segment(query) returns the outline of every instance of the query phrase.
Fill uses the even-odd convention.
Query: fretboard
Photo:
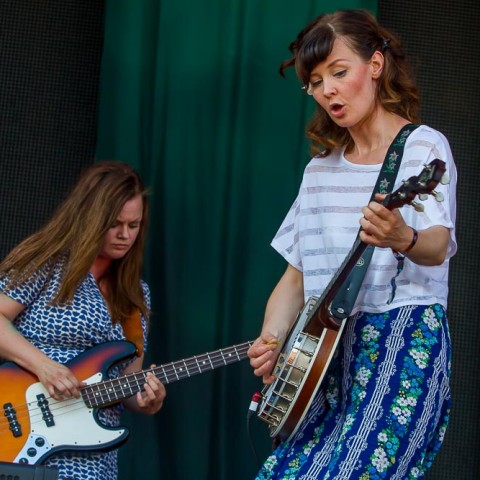
[[[164,384],[168,384],[199,374],[246,359],[248,349],[253,342],[249,341],[244,343],[202,354],[137,372],[103,382],[99,382],[82,388],[82,396],[88,408],[96,408],[115,403],[131,396],[142,390],[146,381],[147,373],[151,372]]]

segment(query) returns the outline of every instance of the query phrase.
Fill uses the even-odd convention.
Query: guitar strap
[[[136,345],[137,349],[136,355],[139,357],[143,354],[144,350],[144,342],[143,329],[141,315],[140,310],[135,308],[130,316],[121,324],[125,335],[126,339],[130,341]]]
[[[357,297],[375,248],[371,245],[368,245],[364,252],[335,296],[330,307],[330,313],[337,319],[342,320],[350,315]],[[387,194],[392,191],[402,158],[403,154],[404,146],[408,137],[418,126],[413,124],[406,124],[399,132],[389,147],[384,161],[371,196],[370,201],[375,200],[375,193]]]

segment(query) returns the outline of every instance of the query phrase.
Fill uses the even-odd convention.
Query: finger
[[[274,354],[273,350],[267,350],[262,354],[258,356],[254,357],[250,359],[250,364],[252,368],[257,369],[259,368],[267,362],[272,360],[271,359],[273,358]]]
[[[80,382],[74,377],[67,377],[61,380],[62,386],[57,386],[57,388],[62,394],[64,398],[80,398]]]
[[[371,202],[368,206],[373,215],[377,216],[381,219],[384,220],[388,220],[390,217],[391,219],[392,211],[388,209],[381,204],[376,202]]]
[[[57,388],[52,385],[51,387],[47,388],[47,390],[50,396],[51,397],[56,400],[59,401],[64,400],[63,395]]]
[[[151,401],[156,400],[157,396],[158,391],[159,393],[158,386],[154,384],[152,385],[148,383],[146,383],[144,389],[144,399],[147,401]]]
[[[48,391],[51,397],[58,401],[66,400],[69,399],[73,398],[77,398],[80,396],[80,392],[76,393],[72,390],[66,388],[63,385],[58,388],[54,386],[50,389],[48,389]]]
[[[273,360],[268,360],[261,365],[256,368],[254,368],[254,373],[255,375],[260,377],[271,376],[275,363]]]
[[[251,356],[254,357],[260,357],[265,354],[269,352],[272,352],[280,348],[280,342],[276,340],[271,340],[269,341],[263,341],[252,348],[251,352]]]
[[[376,226],[373,222],[373,221],[368,219],[364,217],[363,216],[360,220],[360,224],[363,231],[364,232],[369,235],[374,235],[376,232],[377,227]]]
[[[161,383],[159,379],[154,375],[150,373],[148,374],[147,375],[147,383],[154,392],[158,392],[160,389],[162,384]]]
[[[264,375],[263,378],[263,382],[265,385],[269,385],[273,383],[276,379],[276,377],[272,375]]]
[[[137,398],[137,403],[140,408],[144,408],[146,407],[146,403],[144,399],[143,392],[138,392],[136,396]]]

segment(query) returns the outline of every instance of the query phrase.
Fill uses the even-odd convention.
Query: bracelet
[[[418,233],[416,229],[412,227],[409,228],[411,228],[413,232],[413,236],[412,240],[410,244],[402,253],[406,253],[412,249],[416,243],[418,239]]]

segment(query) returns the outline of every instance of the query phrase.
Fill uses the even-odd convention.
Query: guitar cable
[[[247,415],[247,434],[250,446],[255,458],[257,465],[258,469],[260,469],[262,464],[259,459],[257,450],[256,449],[253,440],[250,426],[251,422],[250,421],[252,417],[256,412],[258,408],[260,399],[261,399],[261,395],[259,392],[255,392],[252,397],[249,407]]]

